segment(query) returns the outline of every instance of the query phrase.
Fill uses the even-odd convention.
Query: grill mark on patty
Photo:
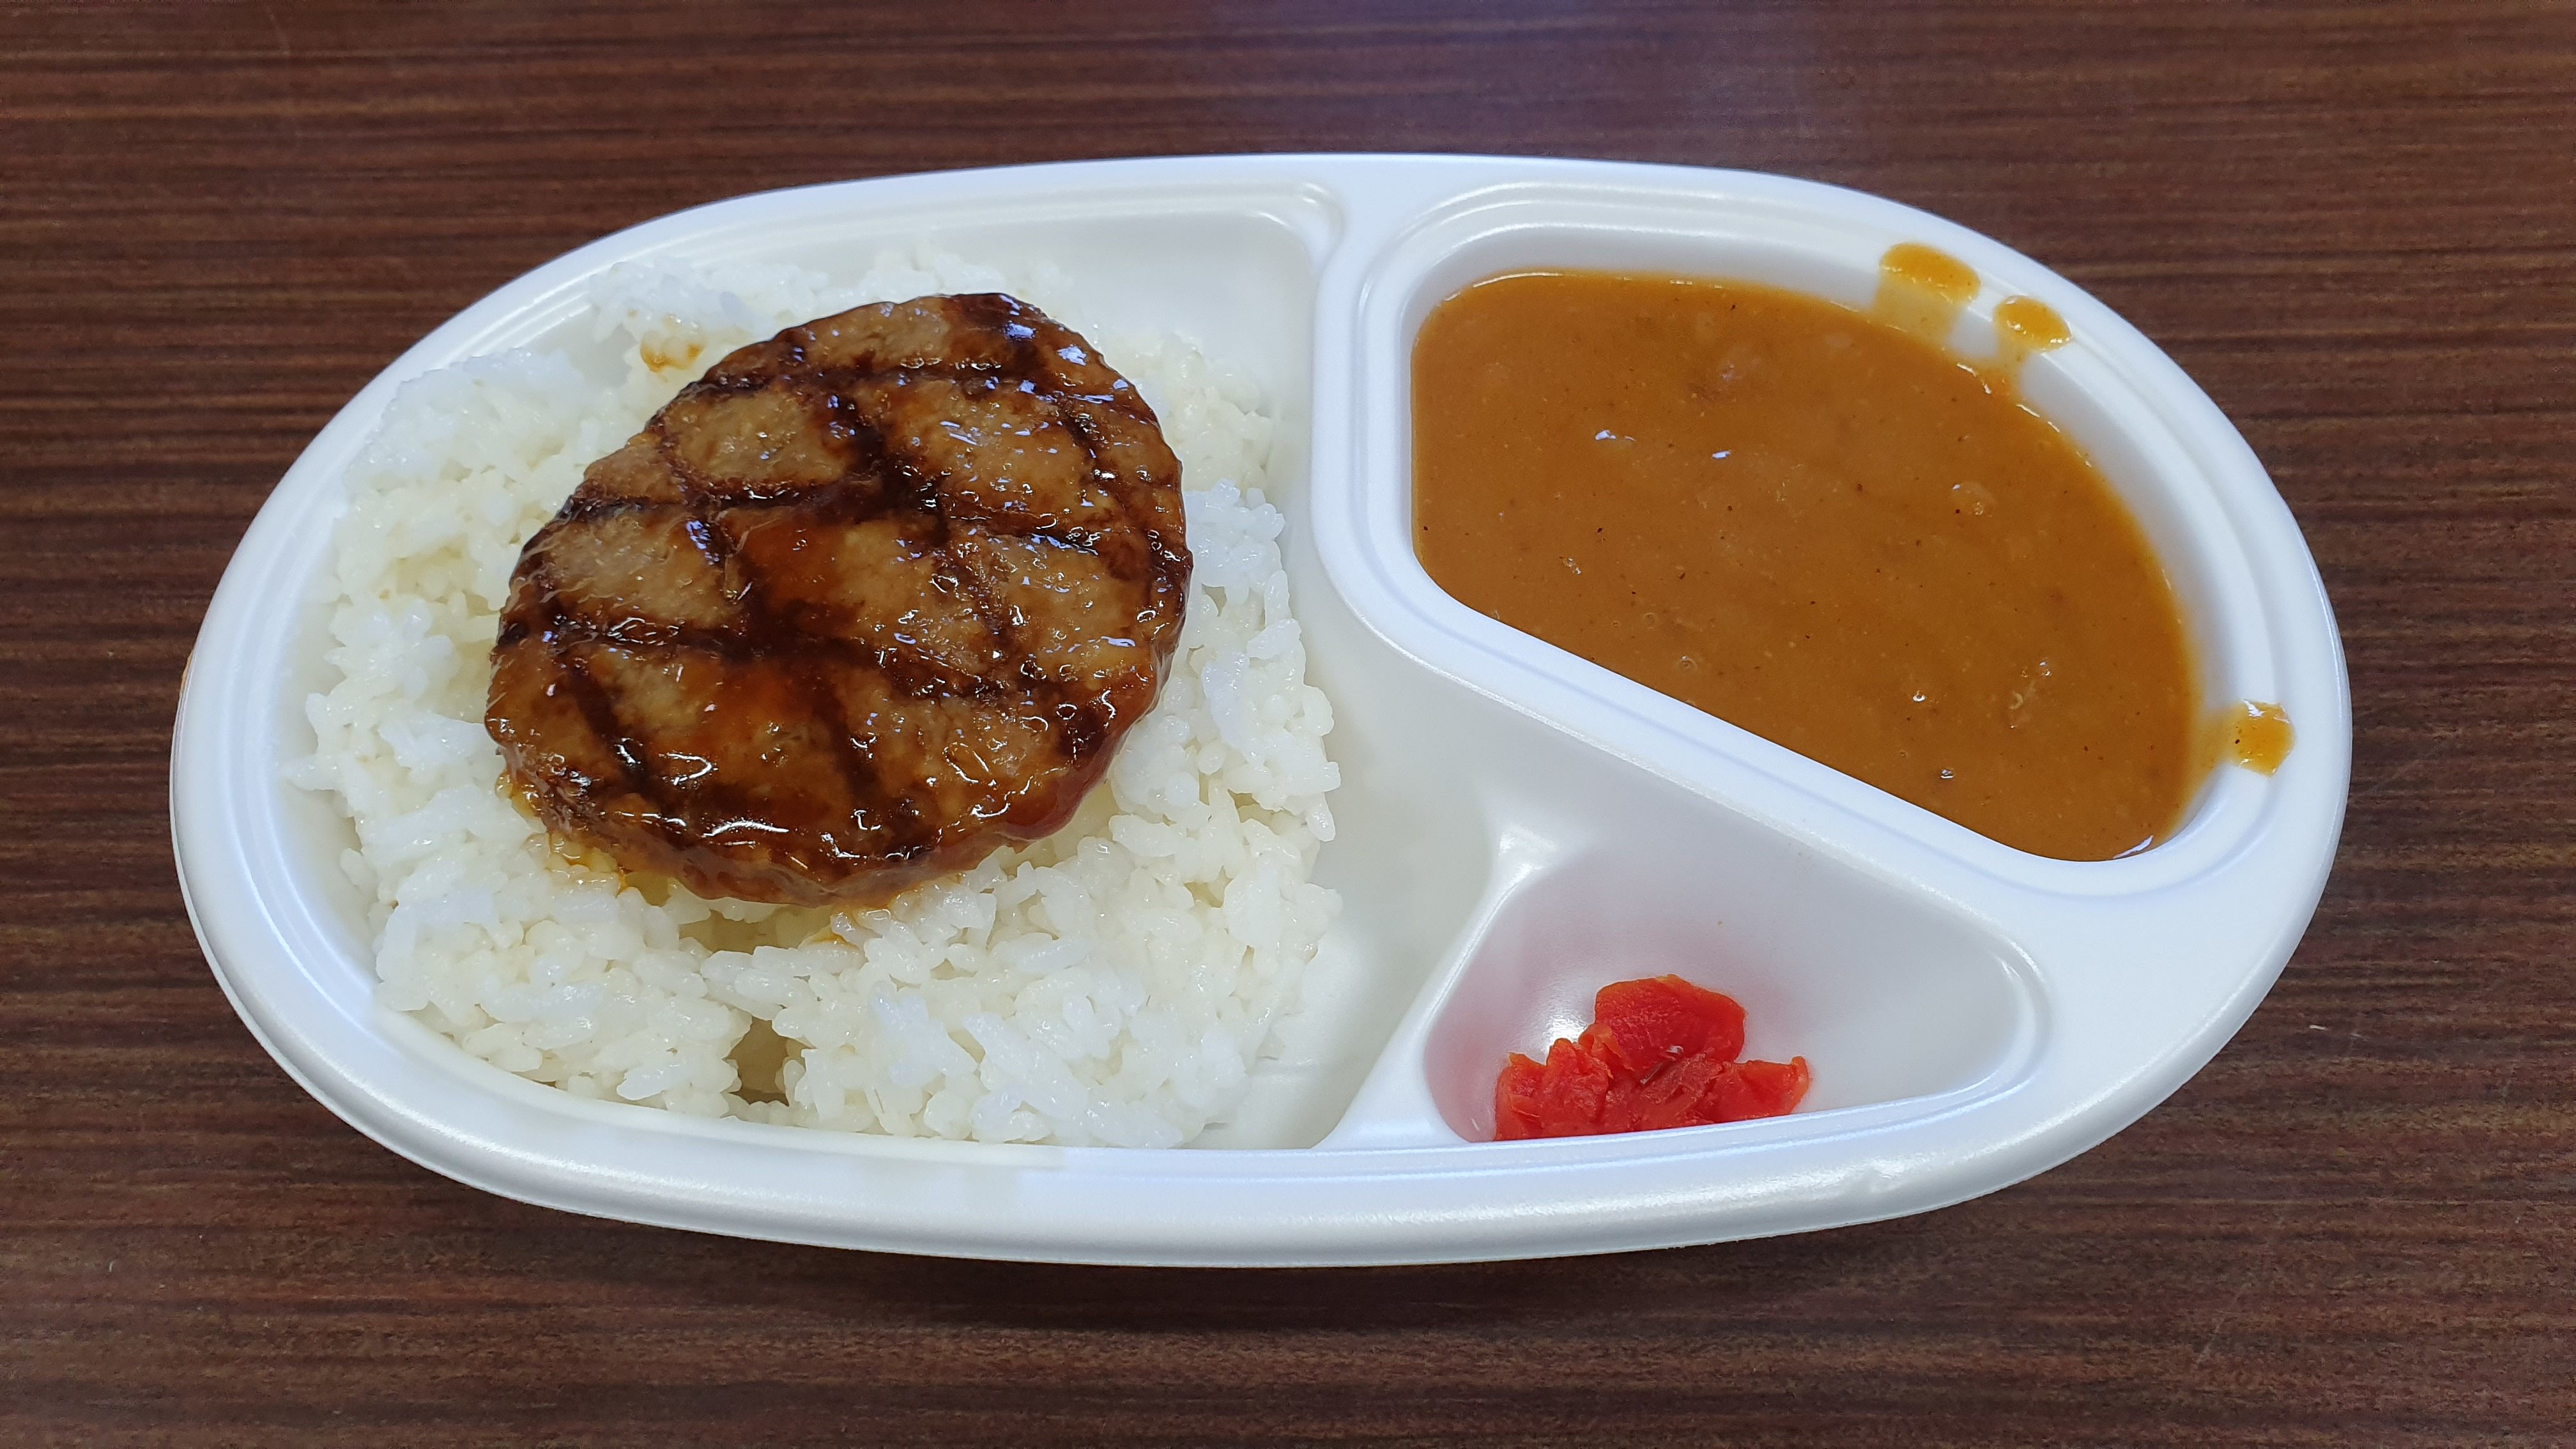
[[[709,499],[716,491],[705,476],[677,455],[669,434],[662,435],[660,453],[690,501],[690,535],[709,556],[709,562],[740,574],[740,592],[736,599],[745,628],[737,635],[711,634],[727,659],[773,662],[812,654],[816,644],[843,645],[846,641],[817,639],[772,608],[767,597],[769,582],[756,562],[736,551]],[[870,824],[893,838],[883,853],[896,860],[910,859],[926,846],[917,814],[902,811],[857,746],[838,696],[823,672],[802,661],[789,672],[806,707],[823,727],[832,745],[826,752],[853,805],[853,820],[864,837]],[[852,431],[852,420],[834,415],[841,399],[827,394],[816,422],[828,435]],[[831,486],[837,488],[865,470],[853,467]],[[811,413],[816,400],[799,394],[794,401]],[[740,649],[725,649],[724,642],[739,639]],[[869,663],[882,670],[883,662],[872,654]]]
[[[1180,536],[1179,475],[1147,406],[1078,336],[1007,296],[989,295],[855,309],[734,352],[657,414],[645,431],[661,483],[625,453],[603,460],[523,552],[498,639],[488,724],[523,795],[550,824],[604,848],[625,867],[664,870],[703,893],[796,903],[878,903],[924,877],[967,866],[997,845],[1045,833],[1072,813],[1126,727],[1149,707],[1179,633],[1190,560]],[[657,768],[652,729],[633,719],[582,653],[587,646],[657,662],[667,689],[646,679],[648,698],[690,700],[680,673],[694,656],[783,685],[796,719],[742,722],[777,753],[814,752],[824,760],[750,758],[754,782],[821,768],[846,794],[845,816],[763,823],[758,800],[725,778],[709,747],[696,775],[676,780]],[[1080,685],[1043,667],[1015,613],[956,550],[967,537],[1040,539],[1096,557],[1104,582],[1059,575],[1106,637],[1144,646],[1105,674],[1078,648]],[[1107,519],[1021,515],[991,467],[1027,430],[960,428],[1007,388],[1078,452],[1080,498],[1105,497]],[[579,752],[535,739],[527,691],[552,678],[646,813],[620,808],[609,783],[568,767]],[[877,366],[811,367],[822,328],[839,327],[844,349],[871,325],[902,340],[938,331],[952,354]],[[676,519],[697,576],[628,575],[629,554],[660,518]],[[625,530],[596,549],[585,595],[611,594],[605,616],[568,597],[554,551],[601,527]],[[917,439],[945,425],[976,471],[956,476],[892,443],[899,423]],[[1136,429],[1145,464],[1121,477],[1092,408],[1117,413]],[[790,583],[774,575],[748,542],[769,529],[813,570]],[[890,526],[895,569],[842,567],[864,528]],[[916,764],[968,784],[893,778],[865,740],[921,752]],[[886,711],[855,728],[842,690],[881,679]],[[987,489],[971,521],[953,516],[948,497],[963,475]],[[969,669],[953,653],[968,618],[987,640]],[[627,585],[651,595],[675,609],[694,596],[695,621],[616,594]],[[936,411],[923,383],[952,389],[964,411]],[[726,602],[720,621],[705,620],[710,580]],[[695,716],[652,723],[681,731],[711,727]],[[855,621],[856,635],[818,629],[832,617]],[[922,593],[887,596],[916,577],[934,581]],[[895,626],[919,617],[928,632],[909,639]],[[708,689],[719,695],[746,677],[730,672]],[[1060,613],[1045,639],[1068,648]],[[743,824],[756,822],[766,844],[745,844]]]
[[[621,768],[622,782],[655,807],[651,822],[677,843],[675,802],[670,798],[670,786],[648,769],[640,743],[619,717],[613,700],[592,674],[586,662],[549,639],[547,647],[563,677],[565,689],[595,736]]]
[[[595,740],[618,767],[620,781],[653,807],[647,823],[676,847],[689,843],[681,822],[683,803],[674,784],[650,769],[650,743],[629,726],[619,712],[612,692],[599,682],[586,660],[571,647],[584,642],[622,642],[577,626],[589,622],[561,616],[538,637],[560,676],[561,684]],[[715,801],[730,809],[739,804],[726,793],[711,792]]]

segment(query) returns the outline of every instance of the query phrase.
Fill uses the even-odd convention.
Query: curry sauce
[[[2142,530],[2079,448],[2017,399],[2009,370],[2021,357],[2065,340],[2064,323],[2035,301],[1999,310],[1998,366],[1970,367],[1940,346],[1976,287],[1975,274],[1924,248],[1927,258],[1890,256],[1877,316],[1758,285],[1576,272],[1505,275],[1468,287],[1428,315],[1413,355],[1416,550],[1434,581],[1468,606],[2016,848],[2057,859],[2107,859],[2140,849],[2175,829],[2208,764],[2194,663],[2176,598]]]

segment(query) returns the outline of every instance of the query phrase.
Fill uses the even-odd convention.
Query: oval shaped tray
[[[209,962],[243,1020],[299,1084],[365,1134],[442,1174],[523,1200],[602,1216],[764,1238],[924,1253],[1136,1264],[1362,1264],[1613,1251],[1809,1230],[1926,1210],[1999,1188],[2079,1154],[2147,1111],[2218,1051],[2271,985],[2317,905],[2340,826],[2350,758],[2348,689],[2329,603],[2293,520],[2235,430],[2169,358],[2081,289],[1993,241],[1894,202],[1777,176],[1607,163],[1470,157],[1263,156],[1105,162],[893,178],[739,198],[648,223],[581,249],[506,286],[432,333],[354,397],[296,461],[247,533],[209,609],[183,692],[173,749],[172,821],[183,889]],[[1053,263],[1124,326],[1181,332],[1256,381],[1280,429],[1273,488],[1313,678],[1335,701],[1339,833],[1316,867],[1346,905],[1242,1111],[1187,1150],[989,1146],[713,1121],[577,1097],[502,1073],[376,1002],[365,908],[333,864],[353,836],[329,803],[286,784],[281,765],[312,747],[301,700],[324,684],[318,594],[346,469],[403,381],[463,358],[580,336],[589,277],[627,259],[774,260],[845,274],[880,246],[925,241],[1006,270]],[[1475,276],[1534,265],[1657,270],[1756,280],[1865,304],[1885,248],[1912,240],[1957,255],[1985,280],[1960,323],[1965,348],[2007,294],[2036,296],[2069,321],[2073,341],[2026,364],[2025,393],[2093,456],[2153,537],[2189,615],[2211,697],[2281,701],[2300,743],[2275,776],[2220,770],[2175,838],[2134,858],[2075,864],[2021,854],[1470,611],[1433,586],[1409,547],[1408,360],[1412,331],[1435,302]],[[1602,983],[1710,963],[1751,1014],[1750,1056],[1808,1056],[1817,1086],[1791,1117],[1622,1137],[1491,1143],[1491,1089],[1503,1055],[1579,1029]]]

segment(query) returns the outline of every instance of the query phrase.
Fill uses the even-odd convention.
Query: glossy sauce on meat
[[[1189,571],[1177,465],[1147,404],[1075,334],[1007,295],[972,295],[870,306],[802,325],[726,356],[618,451],[592,464],[564,509],[525,545],[501,620],[486,718],[513,784],[553,830],[605,850],[624,868],[669,874],[700,894],[793,904],[871,904],[1063,825],[1104,771],[1117,740],[1153,703],[1180,631]]]
[[[2019,398],[2011,370],[2026,356],[2067,340],[2064,322],[2029,298],[1998,308],[1998,367],[1970,366],[1941,348],[1979,284],[1975,271],[1924,246],[1889,252],[1875,317],[1767,286],[1574,272],[1504,276],[1469,287],[1428,314],[1413,355],[1416,549],[1432,579],[1467,605],[2014,847],[2049,857],[2104,860],[2145,846],[2173,831],[2207,771],[2196,666],[2174,592],[2142,530],[2088,458]]]

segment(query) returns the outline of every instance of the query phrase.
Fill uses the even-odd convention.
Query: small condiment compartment
[[[1740,173],[1503,158],[1289,156],[1098,163],[890,179],[737,199],[612,236],[510,284],[424,340],[351,402],[296,463],[246,537],[200,635],[174,744],[173,833],[200,940],[243,1019],[302,1085],[366,1133],[442,1173],[523,1199],[612,1217],[763,1237],[910,1251],[1083,1261],[1271,1264],[1449,1260],[1636,1248],[1810,1229],[1927,1209],[1998,1188],[2079,1153],[2151,1108],[2224,1044],[2285,963],[2323,888],[2347,785],[2349,713],[2332,616],[2295,525],[2235,430],[2159,350],[2068,282],[1993,242],[1905,207],[1825,186]],[[1054,266],[1123,327],[1177,330],[1255,381],[1280,428],[1271,471],[1312,679],[1334,700],[1338,835],[1316,864],[1344,909],[1242,1110],[1186,1150],[989,1146],[711,1121],[579,1098],[504,1074],[375,1003],[364,908],[333,866],[349,832],[327,803],[283,782],[281,764],[309,745],[300,702],[322,679],[312,585],[326,564],[339,479],[402,380],[464,358],[531,343],[584,346],[587,279],[615,262],[659,256],[835,265],[919,241],[1006,269]],[[2149,534],[2183,603],[2210,698],[2278,701],[2298,725],[2298,748],[2273,776],[2220,768],[2176,836],[2132,858],[2078,864],[2024,855],[1473,612],[1435,587],[1410,549],[1408,354],[1424,314],[1462,284],[1515,268],[1629,270],[1766,282],[1861,306],[1896,244],[1932,244],[1979,274],[1951,342],[1971,359],[1993,350],[2002,299],[2034,296],[2067,320],[2071,341],[2022,363],[2023,394],[2089,453]],[[1672,971],[1731,994],[1750,1011],[1750,1054],[1809,1059],[1816,1084],[1792,1116],[1664,1132],[1512,1143],[1487,1142],[1501,1058],[1581,1029],[1600,985]]]

